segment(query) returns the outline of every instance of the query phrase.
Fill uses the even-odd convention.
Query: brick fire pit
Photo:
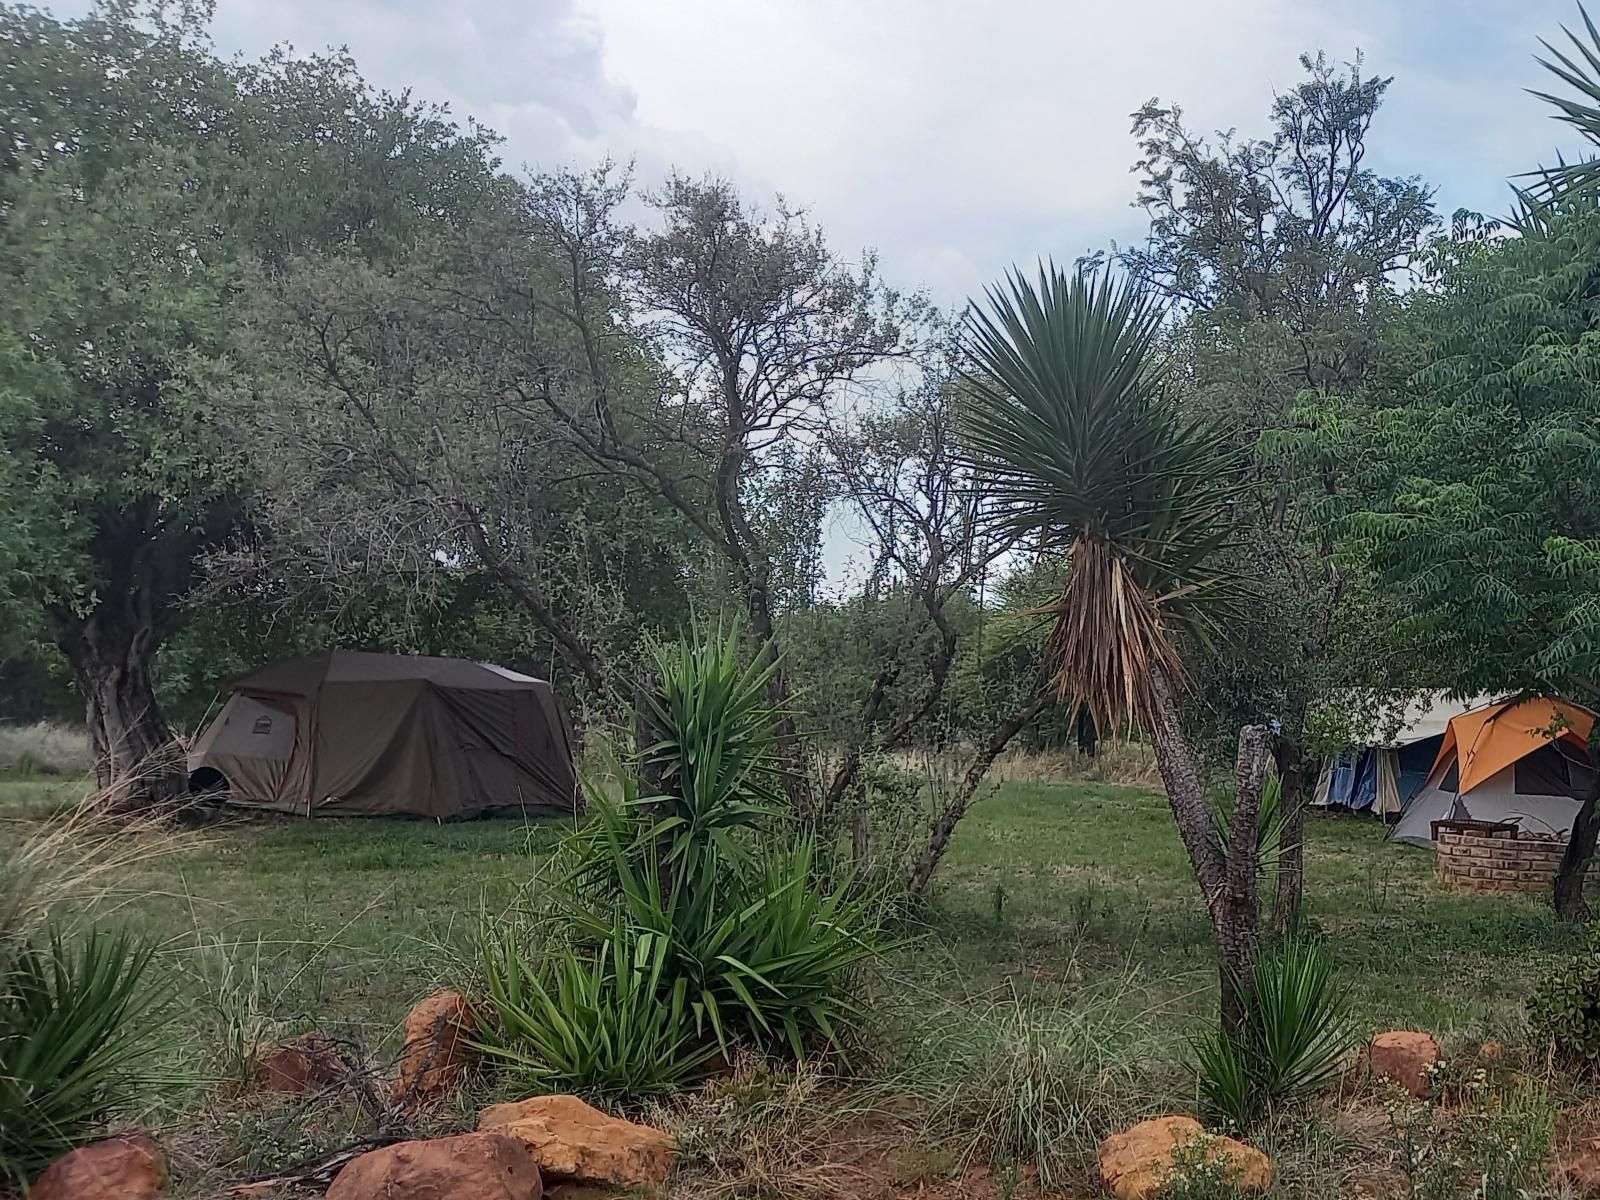
[[[1437,855],[1437,868],[1441,882],[1455,890],[1504,893],[1549,891],[1565,850],[1566,838],[1523,834],[1516,825],[1462,820],[1435,821],[1432,826]]]

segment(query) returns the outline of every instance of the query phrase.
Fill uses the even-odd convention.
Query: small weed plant
[[[1238,1167],[1226,1152],[1214,1152],[1215,1139],[1203,1137],[1175,1150],[1172,1172],[1158,1194],[1162,1200],[1241,1200],[1256,1193],[1246,1190],[1239,1181]]]
[[[1439,1120],[1434,1105],[1396,1098],[1387,1105],[1394,1157],[1405,1175],[1408,1200],[1525,1200],[1546,1194],[1557,1111],[1545,1089],[1525,1080],[1504,1097],[1490,1096],[1481,1076],[1446,1120]]]

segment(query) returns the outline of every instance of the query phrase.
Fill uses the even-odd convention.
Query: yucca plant
[[[1281,856],[1285,817],[1282,805],[1282,790],[1281,779],[1273,774],[1262,788],[1257,823],[1257,841],[1256,858],[1258,869],[1264,872],[1276,868]],[[1232,820],[1232,800],[1217,800],[1211,805],[1214,833],[1225,857],[1229,848]]]
[[[678,877],[675,889],[667,891],[657,862],[631,853],[624,826],[600,816],[605,831],[597,844],[608,846],[615,894],[612,908],[579,905],[568,915],[591,937],[605,937],[620,919],[629,929],[655,937],[670,956],[672,977],[685,981],[696,1029],[730,1052],[736,1043],[785,1046],[801,1058],[814,1038],[842,1050],[841,1030],[857,1015],[851,997],[855,969],[884,952],[878,896],[843,879],[826,888],[814,885],[815,844],[807,838],[770,843],[729,871],[714,853],[695,854],[696,875]]]
[[[969,453],[996,521],[1017,535],[1067,553],[1069,563],[1061,593],[1038,613],[1053,619],[1047,646],[1047,667],[1067,711],[1086,710],[1102,732],[1137,725],[1149,733],[1172,810],[1218,936],[1224,1021],[1236,1020],[1242,1003],[1236,982],[1248,973],[1255,937],[1254,869],[1241,854],[1229,857],[1215,837],[1198,764],[1180,726],[1176,694],[1184,674],[1177,633],[1206,644],[1237,591],[1220,564],[1231,541],[1233,503],[1240,492],[1240,459],[1220,430],[1182,411],[1173,394],[1160,344],[1163,310],[1135,284],[1098,272],[1066,273],[1049,265],[1034,284],[1015,272],[974,310],[964,327],[967,370],[963,425]],[[1241,777],[1258,760],[1264,730],[1241,739]]]
[[[1208,1108],[1242,1127],[1274,1104],[1314,1091],[1337,1078],[1358,1038],[1349,1017],[1348,993],[1339,983],[1330,957],[1317,942],[1292,939],[1256,961],[1252,970],[1244,1021],[1235,1029],[1217,1032],[1197,1040],[1194,1049],[1202,1098]]]
[[[697,1036],[687,1006],[687,981],[672,976],[668,939],[618,924],[595,949],[534,961],[505,929],[486,929],[481,941],[481,958],[494,1020],[474,1045],[513,1080],[526,1087],[567,1090],[597,1098],[636,1097],[677,1090],[710,1060],[714,1049]]]
[[[162,996],[147,980],[153,949],[128,935],[91,932],[71,941],[57,934],[12,950],[0,975],[0,1177],[24,1183],[52,1159],[75,1145],[127,1096],[151,1047],[142,1025]]]
[[[1600,154],[1600,33],[1581,3],[1578,9],[1584,25],[1583,37],[1562,26],[1569,47],[1565,51],[1541,38],[1540,42],[1550,57],[1538,59],[1540,65],[1572,91],[1571,96],[1533,90],[1531,94],[1555,107],[1555,117],[1574,130]],[[1523,186],[1513,185],[1517,206],[1510,222],[1525,234],[1547,234],[1557,210],[1568,210],[1580,205],[1591,210],[1600,200],[1600,159],[1593,154],[1572,163],[1560,159],[1555,167],[1542,167],[1526,176],[1529,182]]]
[[[698,877],[702,854],[735,863],[747,853],[741,833],[781,815],[780,770],[775,752],[777,712],[768,701],[768,685],[777,668],[776,661],[763,653],[745,659],[737,629],[729,622],[696,629],[690,639],[656,645],[651,652],[655,676],[638,713],[640,794],[633,800],[650,822],[640,833],[640,843],[651,847],[668,880],[679,874]]]

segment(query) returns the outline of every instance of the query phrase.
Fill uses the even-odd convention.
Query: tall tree
[[[1230,582],[1218,574],[1218,560],[1230,539],[1239,457],[1213,423],[1180,412],[1158,344],[1164,311],[1133,283],[1046,268],[1035,286],[1017,273],[972,316],[967,336],[973,363],[966,423],[972,449],[1005,527],[1042,545],[1067,548],[1069,565],[1061,591],[1049,609],[1054,621],[1046,651],[1050,676],[1070,709],[1084,708],[1102,731],[1137,725],[1150,735],[1173,815],[1212,921],[1219,958],[1223,1021],[1231,1028],[1243,1018],[1249,970],[1257,950],[1256,827],[1268,748],[1265,725],[1246,726],[1240,733],[1232,830],[1225,847],[1215,835],[1196,756],[1183,730],[1178,698],[1185,676],[1177,632],[1182,627],[1203,637],[1208,607],[1226,599]]]
[[[392,269],[328,256],[299,258],[260,278],[246,350],[259,385],[232,398],[228,416],[263,476],[262,517],[277,535],[265,564],[269,574],[312,578],[323,591],[384,586],[427,592],[443,577],[489,579],[509,595],[554,647],[584,709],[594,712],[610,703],[616,664],[627,660],[649,627],[674,623],[685,610],[691,551],[682,528],[636,487],[577,451],[549,396],[581,408],[603,377],[608,421],[667,468],[675,452],[671,442],[635,431],[661,392],[659,368],[622,323],[616,295],[584,268],[575,285],[586,304],[584,337],[561,314],[573,293],[572,264],[529,214],[530,200],[420,243]]]
[[[1397,631],[1444,671],[1448,685],[1465,694],[1521,688],[1562,694],[1595,708],[1600,702],[1600,485],[1600,387],[1596,387],[1592,345],[1600,316],[1600,210],[1578,205],[1551,215],[1546,236],[1452,242],[1442,249],[1436,286],[1409,299],[1407,321],[1395,331],[1394,368],[1359,397],[1327,400],[1311,411],[1317,422],[1306,436],[1320,454],[1336,455],[1349,482],[1345,527],[1349,548],[1367,558],[1383,583],[1404,596],[1411,611]],[[1555,888],[1555,909],[1570,920],[1588,916],[1581,888],[1599,824],[1592,793],[1582,805]]]
[[[1228,698],[1219,723],[1234,729],[1240,720],[1277,719],[1281,732],[1275,743],[1286,814],[1275,921],[1282,927],[1297,919],[1303,876],[1303,816],[1310,780],[1304,721],[1311,707],[1360,673],[1338,653],[1350,645],[1338,628],[1349,613],[1350,580],[1327,523],[1328,502],[1342,486],[1331,462],[1278,454],[1279,435],[1294,428],[1294,408],[1301,394],[1346,393],[1361,385],[1376,361],[1382,328],[1394,309],[1397,290],[1435,226],[1430,190],[1415,178],[1382,178],[1365,165],[1367,138],[1391,79],[1364,75],[1359,59],[1340,72],[1321,54],[1300,59],[1307,77],[1273,102],[1269,137],[1207,141],[1185,126],[1181,109],[1151,101],[1133,116],[1142,151],[1140,203],[1151,219],[1147,242],[1117,255],[1132,275],[1174,300],[1181,321],[1175,332],[1189,371],[1188,403],[1218,418],[1248,458],[1250,528],[1234,551],[1256,580],[1256,601],[1232,640],[1236,652],[1217,662],[1220,686],[1205,689],[1210,703]]]
[[[155,5],[136,16],[132,5],[107,3],[82,20],[63,23],[33,9],[0,5],[0,44],[7,46],[0,100],[0,308],[0,390],[13,410],[0,433],[0,477],[26,490],[29,538],[12,538],[12,562],[0,591],[41,614],[83,691],[99,781],[128,806],[164,800],[180,787],[179,773],[155,761],[171,737],[150,683],[154,655],[179,622],[201,558],[242,529],[247,471],[214,422],[209,398],[228,370],[238,260],[336,244],[385,251],[497,186],[483,135],[460,133],[444,114],[366,88],[344,57],[297,62],[279,54],[252,68],[226,67],[210,53],[196,7]]]

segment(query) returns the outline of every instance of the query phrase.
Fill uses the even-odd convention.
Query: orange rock
[[[153,1200],[165,1193],[168,1177],[165,1156],[151,1139],[142,1134],[115,1137],[78,1148],[57,1160],[39,1177],[28,1194],[30,1200]]]
[[[469,1055],[468,1040],[477,1028],[475,1019],[465,999],[457,991],[446,989],[428,997],[416,1005],[405,1021],[405,1044],[400,1057],[392,1095],[393,1101],[415,1100],[436,1095],[457,1083]]]
[[[519,1139],[529,1146],[542,1171],[549,1176],[625,1188],[639,1188],[662,1184],[676,1162],[677,1148],[671,1137],[658,1129],[611,1117],[572,1095],[537,1096],[518,1102],[490,1106],[479,1115],[479,1131],[502,1133]]]
[[[1442,1052],[1436,1039],[1430,1033],[1411,1031],[1392,1031],[1376,1035],[1362,1053],[1361,1066],[1375,1077],[1391,1081],[1413,1096],[1423,1099],[1429,1095],[1431,1088],[1431,1069],[1442,1060]]]
[[[1265,1191],[1272,1186],[1274,1171],[1270,1160],[1263,1152],[1230,1138],[1208,1136],[1199,1122],[1190,1116],[1178,1115],[1148,1119],[1099,1143],[1099,1157],[1102,1185],[1118,1200],[1148,1200],[1159,1195],[1171,1179],[1180,1150],[1203,1140],[1203,1156],[1207,1163],[1226,1162],[1226,1170],[1235,1186],[1246,1191]]]
[[[253,1074],[254,1084],[264,1091],[297,1094],[319,1091],[342,1081],[348,1076],[347,1067],[335,1044],[323,1034],[311,1033],[270,1049],[257,1060]]]
[[[527,1147],[515,1139],[495,1134],[471,1133],[442,1139],[404,1142],[370,1152],[345,1165],[326,1192],[326,1200],[542,1200],[542,1176]]]

